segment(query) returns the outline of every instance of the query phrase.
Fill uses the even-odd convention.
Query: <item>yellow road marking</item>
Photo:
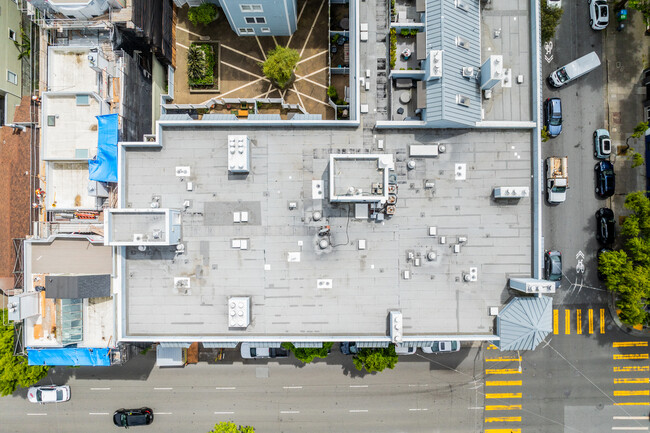
[[[613,370],[615,372],[637,372],[650,371],[650,366],[628,366],[626,367],[614,367]]]
[[[565,310],[565,335],[571,334],[570,333],[570,310]]]
[[[650,383],[650,378],[615,378],[614,380],[614,384],[639,384]]]
[[[485,362],[505,362],[512,361],[519,362],[523,359],[521,357],[515,358],[508,358],[500,357],[498,358],[489,358],[485,359]]]
[[[484,433],[521,433],[521,429],[506,428],[504,429],[498,428],[500,429],[486,429],[485,428]]]
[[[522,398],[522,393],[497,393],[493,394],[485,394],[485,398],[488,399],[495,399],[516,398]]]
[[[613,357],[614,360],[632,360],[649,359],[649,354],[645,353],[646,354],[614,354]]]
[[[522,381],[520,380],[517,380],[513,381],[486,381],[486,386],[522,386]]]
[[[556,336],[558,333],[558,311],[559,310],[555,309],[553,311],[553,332]]]
[[[522,409],[522,405],[496,405],[492,406],[485,406],[485,410],[487,411],[494,410],[520,410]]]
[[[648,342],[644,341],[633,341],[631,342],[614,342],[613,345],[614,348],[619,347],[646,347],[648,346]]]
[[[576,315],[576,320],[577,334],[582,334],[582,328],[581,313],[581,309],[579,309],[576,311],[577,317]]]
[[[485,372],[487,374],[521,374],[521,371],[520,371],[516,369],[486,369]]]
[[[615,406],[650,406],[650,402],[625,402],[623,403],[615,403]]]
[[[603,334],[605,333],[605,317],[604,312],[605,314],[605,309],[600,309],[600,333]]]
[[[593,334],[593,311],[594,310],[590,309],[588,311],[588,320],[589,334]]]
[[[489,350],[494,350],[499,348],[493,344],[489,344],[487,348]]]
[[[640,390],[638,391],[614,391],[614,396],[633,396],[646,395],[650,395],[650,390]]]
[[[490,418],[485,418],[485,422],[487,423],[494,422],[521,422],[522,417],[488,417]]]

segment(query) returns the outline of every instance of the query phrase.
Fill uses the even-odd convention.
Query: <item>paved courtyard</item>
[[[299,104],[308,112],[314,114],[322,114],[324,119],[334,119],[334,110],[329,106],[326,92],[328,84],[328,2],[324,0],[307,0],[298,2],[298,30],[290,37],[240,37],[233,32],[221,9],[219,18],[213,23],[205,27],[192,25],[187,18],[188,6],[178,10],[178,22],[176,30],[176,41],[178,56],[175,78],[175,103],[202,103],[214,97],[221,98],[283,98],[287,104]],[[188,85],[186,60],[187,50],[191,42],[218,42],[220,46],[219,61],[219,92],[191,92]],[[277,44],[298,50],[301,59],[296,70],[296,80],[287,90],[281,91],[273,87],[268,79],[262,73],[260,63],[264,61],[269,50],[273,49]]]

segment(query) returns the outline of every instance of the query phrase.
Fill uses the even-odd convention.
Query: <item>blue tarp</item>
[[[109,182],[117,182],[117,154],[118,132],[118,114],[109,114],[107,115],[95,116],[98,120],[98,150],[96,158],[89,161],[89,179],[94,181]]]
[[[28,365],[40,365],[55,366],[59,365],[66,366],[110,366],[109,349],[103,348],[53,348],[41,349],[27,348],[28,360]]]

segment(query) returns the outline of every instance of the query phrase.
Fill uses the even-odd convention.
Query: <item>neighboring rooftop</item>
[[[320,198],[314,181],[327,185],[330,154],[370,154],[360,134],[329,130],[249,130],[216,128],[197,122],[187,122],[186,126],[162,126],[158,146],[125,148],[120,184],[123,207],[146,209],[155,202],[164,208],[182,209],[182,251],[172,247],[129,247],[117,250],[125,253],[120,292],[121,339],[189,338],[193,341],[285,337],[324,339],[348,336],[385,337],[388,310],[397,309],[404,314],[404,337],[452,335],[486,338],[494,334],[494,318],[488,315],[489,306],[500,306],[511,297],[505,286],[509,275],[531,276],[531,198],[497,201],[491,195],[496,186],[531,186],[530,132],[446,132],[383,134],[384,153],[395,158],[395,177],[399,189],[395,215],[382,221],[370,219],[354,204],[334,204]],[[251,141],[251,168],[249,174],[229,174],[227,141],[230,134],[248,135]],[[228,328],[228,297],[233,296],[251,297],[251,323],[246,330]],[[407,158],[408,145],[444,142],[447,151],[436,157]],[[324,236],[331,244],[325,248],[317,246]],[[470,272],[477,279],[465,281]],[[359,241],[365,241],[365,249],[359,249]],[[406,168],[411,159],[416,167]],[[322,229],[330,226],[329,237]]]

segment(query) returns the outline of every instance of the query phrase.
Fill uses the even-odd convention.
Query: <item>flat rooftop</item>
[[[117,248],[124,257],[122,299],[122,337],[195,337],[201,340],[294,336],[319,338],[349,336],[385,337],[389,309],[403,312],[405,336],[466,335],[494,335],[494,317],[488,315],[488,307],[502,305],[512,296],[506,287],[508,276],[531,276],[532,231],[531,198],[497,201],[491,196],[494,186],[531,186],[531,134],[526,131],[439,131],[386,133],[365,144],[360,130],[274,130],[219,128],[188,122],[188,126],[161,126],[160,148],[129,147],[125,149],[120,179],[123,208],[149,208],[154,200],[163,208],[182,209],[182,241],[186,250],[177,256],[175,247]],[[328,186],[330,154],[369,154],[384,153],[394,156],[398,191],[395,215],[381,221],[355,218],[355,205],[314,198],[314,180]],[[227,137],[245,133],[251,140],[251,170],[249,174],[228,174]],[[251,297],[251,323],[246,330],[228,328],[228,297],[245,296]],[[437,157],[413,158],[416,168],[407,168],[409,144],[445,143],[446,151]],[[331,226],[331,247],[322,251],[318,246],[322,226]],[[189,278],[189,286],[179,291],[174,278]],[[477,281],[465,282],[463,276],[476,267]],[[179,176],[178,167],[189,167],[191,173]],[[358,240],[366,240],[366,250],[358,249]],[[246,211],[248,222],[235,222]],[[321,211],[322,219],[314,221],[314,211]],[[382,151],[375,145],[380,138],[385,143]],[[429,227],[436,227],[436,236],[430,236]],[[432,251],[437,257],[430,261],[426,255]],[[360,174],[372,168],[360,166]],[[454,252],[454,245],[460,243],[460,252]]]
[[[88,57],[90,53],[90,47],[52,46],[48,48],[48,90],[59,92],[99,92],[99,84],[98,73],[91,68]],[[78,3],[78,2],[68,1],[64,2],[59,0],[55,3],[63,4],[68,3]]]

